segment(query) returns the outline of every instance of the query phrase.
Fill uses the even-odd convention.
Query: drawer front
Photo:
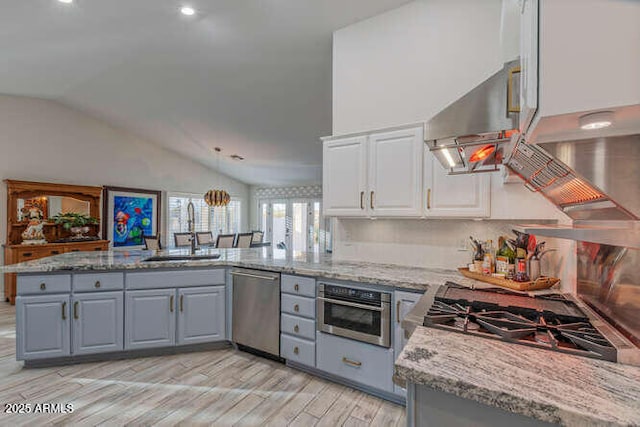
[[[19,275],[17,279],[17,295],[31,295],[57,293],[67,293],[71,292],[71,275],[51,275],[25,276]]]
[[[334,375],[382,390],[392,392],[393,388],[392,376],[394,359],[393,350],[373,345],[318,332],[316,341],[317,349],[317,368]]]
[[[281,310],[282,312],[304,317],[315,319],[315,298],[300,297],[286,294],[282,294],[281,299]]]
[[[115,290],[120,290],[124,289],[124,277],[123,273],[99,273],[97,274],[77,274],[73,276],[73,286],[74,292],[110,291]]]
[[[281,314],[281,332],[291,335],[315,341],[315,322],[314,320],[286,314]]]
[[[16,262],[24,262],[41,258],[46,257],[51,255],[49,250],[44,250],[41,248],[32,248],[34,249],[29,248],[29,249],[17,251],[16,255],[17,259]]]
[[[223,285],[225,284],[225,269],[209,269],[211,270],[177,271],[164,271],[148,272],[126,273],[126,289],[151,289],[181,287]]]
[[[281,291],[285,293],[315,298],[316,294],[316,282],[314,278],[302,277],[303,276],[281,275]]]
[[[315,367],[315,344],[311,341],[309,341],[284,334],[282,334],[281,337],[280,355],[287,360],[308,366]]]

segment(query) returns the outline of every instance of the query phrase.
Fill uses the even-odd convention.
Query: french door
[[[327,241],[320,199],[291,199],[289,200],[262,200],[259,205],[261,229],[265,230],[265,241],[271,241],[274,248],[284,248],[291,249],[295,252],[312,252],[317,253],[326,251]]]

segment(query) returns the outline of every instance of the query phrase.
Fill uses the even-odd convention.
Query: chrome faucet
[[[191,255],[196,255],[196,250],[195,225],[195,209],[194,204],[190,201],[187,206],[188,226],[188,231],[190,234],[191,251]]]

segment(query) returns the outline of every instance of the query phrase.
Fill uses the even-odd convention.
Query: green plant
[[[71,212],[67,213],[59,213],[53,217],[55,224],[62,225],[65,230],[69,230],[74,227],[81,227],[89,225],[93,225],[98,224],[98,220],[85,214]]]

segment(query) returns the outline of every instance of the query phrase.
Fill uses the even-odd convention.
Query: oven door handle
[[[319,300],[330,303],[347,306],[357,308],[381,312],[385,311],[385,307],[378,307],[361,304],[338,300],[321,297],[318,297]]]

